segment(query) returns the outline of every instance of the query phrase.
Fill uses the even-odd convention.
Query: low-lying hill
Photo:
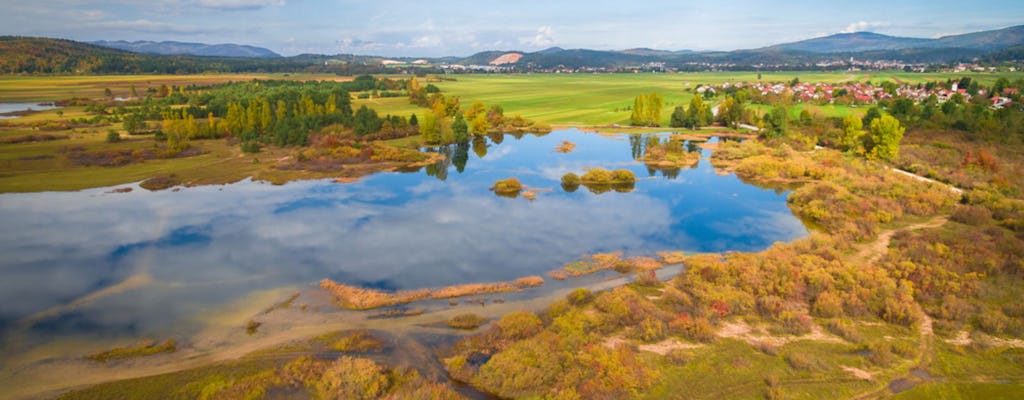
[[[95,45],[139,53],[166,55],[184,55],[226,57],[262,58],[280,58],[280,55],[268,49],[254,46],[233,44],[215,44],[191,43],[168,41],[159,42],[147,41],[94,41]]]

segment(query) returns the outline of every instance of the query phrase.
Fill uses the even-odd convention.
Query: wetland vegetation
[[[3,384],[22,383],[12,396],[214,398],[452,398],[486,395],[515,398],[673,398],[683,386],[696,398],[925,398],[940,393],[1021,395],[1023,368],[1024,189],[1023,112],[1015,108],[993,109],[983,96],[907,103],[898,98],[867,105],[819,104],[736,89],[706,96],[695,87],[756,79],[751,73],[620,76],[493,75],[450,78],[356,77],[342,82],[261,77],[220,83],[189,77],[89,77],[89,88],[33,98],[58,101],[59,107],[0,121],[2,216],[24,230],[3,232],[8,268],[29,275],[46,265],[47,276],[88,273],[84,283],[5,290]],[[897,79],[911,85],[977,84],[979,89],[1020,88],[1018,76],[946,76],[881,72],[862,79]],[[643,125],[630,133],[592,134],[573,129],[550,130],[545,124],[624,125]],[[33,251],[57,236],[67,243],[68,255],[55,258]],[[33,87],[33,79],[2,78],[0,98]],[[841,82],[861,76],[808,72],[800,81]],[[143,230],[117,222],[127,215],[160,222]],[[54,371],[80,374],[62,384],[44,380]],[[499,194],[530,192],[531,203],[493,196]],[[650,133],[651,125],[681,127],[678,133]],[[287,185],[273,186],[246,181],[225,185],[249,177]],[[36,222],[44,213],[63,233]],[[612,288],[598,284],[608,276],[623,279]],[[170,339],[141,343],[135,334]],[[137,370],[126,380],[109,371]],[[41,201],[66,207],[38,210]],[[82,192],[30,193],[87,188]]]

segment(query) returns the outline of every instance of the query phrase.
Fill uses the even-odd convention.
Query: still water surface
[[[136,187],[131,193],[108,193],[110,189],[0,195],[0,275],[0,340],[28,336],[39,342],[67,337],[164,337],[189,334],[195,314],[236,301],[253,292],[288,286],[310,287],[323,278],[375,288],[403,289],[511,279],[528,275],[540,275],[591,252],[622,251],[628,255],[650,255],[659,250],[712,251],[757,251],[774,243],[807,236],[807,228],[786,208],[785,193],[746,184],[733,175],[718,175],[705,158],[694,168],[671,172],[652,171],[633,159],[643,153],[642,137],[606,136],[565,129],[544,136],[479,138],[475,143],[444,148],[450,161],[418,171],[375,174],[355,183],[340,184],[325,180],[295,182],[280,186],[248,181],[233,184],[151,192]],[[581,174],[586,167],[629,168],[641,178],[632,192],[595,194],[582,187],[572,193],[562,190],[559,180],[566,171]],[[500,197],[488,190],[495,180],[516,176],[528,187],[539,189],[536,200]],[[98,296],[94,293],[133,276],[151,276],[152,284]],[[553,150],[563,139],[576,143],[575,151],[564,155]]]

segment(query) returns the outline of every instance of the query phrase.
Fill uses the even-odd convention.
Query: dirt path
[[[877,262],[882,256],[886,254],[892,238],[898,231],[915,230],[938,227],[948,222],[947,216],[937,216],[927,221],[907,226],[902,228],[886,230],[880,233],[874,241],[866,244],[853,256],[853,260],[869,264]]]

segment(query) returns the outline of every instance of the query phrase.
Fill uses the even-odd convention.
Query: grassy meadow
[[[243,155],[236,146],[223,141],[197,141],[203,154],[187,157],[154,160],[117,167],[84,167],[71,165],[63,155],[69,147],[83,146],[88,150],[142,150],[154,147],[151,135],[128,137],[119,123],[46,132],[34,127],[48,122],[92,117],[82,106],[71,106],[32,114],[0,122],[0,140],[41,133],[60,136],[59,140],[0,143],[0,192],[15,192],[49,190],[73,190],[138,181],[156,175],[176,174],[182,182],[205,183],[229,182],[255,175],[268,179],[287,179],[279,173],[267,173],[258,163],[289,155],[289,149],[268,149],[254,157]],[[446,96],[458,96],[463,108],[478,100],[488,105],[501,105],[508,115],[519,115],[532,120],[559,126],[599,126],[609,129],[612,124],[628,125],[634,96],[657,91],[664,99],[660,124],[667,127],[673,108],[688,105],[698,84],[719,84],[727,82],[756,82],[759,76],[757,72],[708,72],[701,73],[456,75],[451,81],[425,77],[421,82],[437,85]],[[140,97],[161,85],[209,84],[257,79],[320,80],[349,80],[353,78],[322,74],[211,74],[201,75],[35,76],[0,76],[0,102],[39,102],[65,100],[74,98],[105,99],[105,89],[110,89],[112,97],[129,97],[133,84]],[[923,74],[885,71],[881,72],[781,72],[760,74],[761,82],[787,82],[798,77],[802,82],[895,81],[912,83],[968,76],[983,83],[990,83],[1002,76],[1014,80],[1024,77],[1024,73],[971,73]],[[352,99],[353,110],[365,105],[381,114],[423,117],[423,109],[411,104],[406,97]],[[866,107],[797,104],[789,109],[794,120],[804,108],[821,118],[864,114]],[[103,139],[110,129],[120,131],[125,141],[109,144]],[[403,146],[416,144],[415,138],[405,138],[390,144]],[[767,112],[768,106],[749,105],[758,112]],[[393,78],[406,79],[405,74]]]

